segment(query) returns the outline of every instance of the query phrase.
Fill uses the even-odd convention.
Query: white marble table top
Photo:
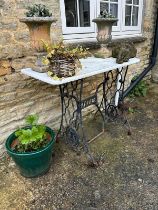
[[[112,70],[128,66],[134,64],[139,63],[140,61],[140,59],[136,58],[132,58],[127,62],[121,64],[117,64],[115,58],[106,58],[106,59],[91,57],[87,57],[89,58],[81,59],[80,60],[82,65],[82,69],[80,71],[77,75],[59,80],[54,80],[53,78],[49,77],[47,73],[41,73],[34,71],[30,68],[23,69],[20,71],[24,74],[33,78],[44,82],[53,85],[60,85],[64,84],[78,80],[89,77]]]

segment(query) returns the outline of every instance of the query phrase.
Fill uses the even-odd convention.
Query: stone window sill
[[[138,36],[134,37],[129,37],[123,38],[113,39],[109,44],[108,42],[107,47],[112,47],[114,44],[119,43],[125,41],[127,41],[135,43],[140,43],[146,41],[147,37],[146,39],[144,36]]]
[[[86,40],[82,41],[76,41],[75,43],[75,41],[66,43],[67,45],[71,47],[75,47],[79,45],[83,46],[85,48],[93,49],[97,49],[101,48],[101,44],[100,44],[95,40],[91,41]],[[115,44],[119,42],[126,41],[130,41],[134,43],[139,43],[143,42],[148,38],[146,38],[142,36],[135,36],[137,37],[133,37],[119,38],[118,39],[116,38],[114,39],[109,43],[104,46],[111,47]]]

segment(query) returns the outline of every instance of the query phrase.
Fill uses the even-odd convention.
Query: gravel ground
[[[95,157],[100,157],[101,161],[100,165],[95,168],[88,166],[85,154],[78,155],[61,142],[56,144],[55,155],[49,172],[41,177],[31,179],[27,179],[21,176],[12,161],[6,156],[0,161],[0,210],[11,209],[24,210],[22,209],[38,210],[42,209],[59,210],[148,210],[158,210],[158,86],[151,84],[147,97],[140,97],[127,104],[134,109],[134,113],[127,113],[132,129],[132,135],[128,137],[127,132],[121,124],[116,124],[110,123],[106,126],[105,133],[100,137],[90,144],[91,149]],[[93,133],[94,127],[97,128],[97,121],[93,122],[92,127],[88,125],[87,129],[87,133]]]

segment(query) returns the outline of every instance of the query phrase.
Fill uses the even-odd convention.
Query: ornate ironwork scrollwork
[[[108,106],[107,104],[106,110],[108,117],[113,120],[118,116],[118,110],[116,106],[109,104]]]
[[[66,130],[66,134],[65,132],[66,136],[66,143],[67,143],[74,148],[77,148],[80,144],[80,138],[78,134],[77,133],[76,129],[71,127],[67,127]]]

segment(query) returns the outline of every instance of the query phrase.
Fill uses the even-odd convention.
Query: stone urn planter
[[[97,24],[97,28],[98,30],[97,35],[97,39],[100,44],[105,44],[109,42],[109,40],[110,42],[112,38],[111,31],[112,33],[112,28],[113,24],[117,22],[119,20],[116,18],[104,18],[98,17],[98,18],[91,20]]]
[[[44,51],[44,47],[43,42],[49,43],[51,42],[50,33],[50,28],[52,23],[57,21],[54,18],[50,17],[27,17],[20,19],[20,22],[22,22],[26,24],[28,26],[30,34],[31,44],[31,45],[35,51],[42,52]]]

